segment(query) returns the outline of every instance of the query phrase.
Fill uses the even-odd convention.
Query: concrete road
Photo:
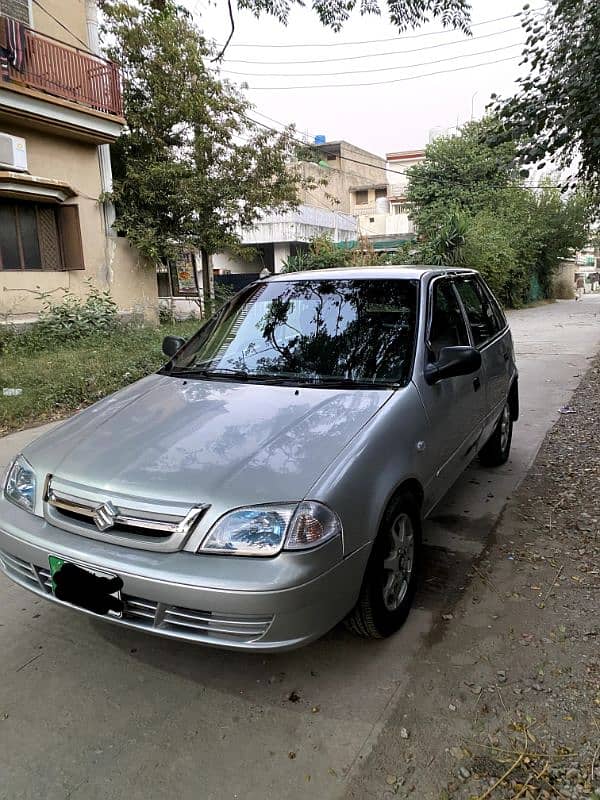
[[[510,314],[521,373],[522,417],[515,431],[512,461],[494,472],[473,465],[426,526],[428,568],[416,607],[403,631],[385,642],[357,640],[340,627],[309,648],[282,655],[243,655],[184,645],[126,631],[46,603],[0,576],[0,799],[93,800],[175,798],[190,800],[339,798],[351,773],[359,769],[396,701],[407,690],[407,666],[424,652],[424,640],[435,618],[453,606],[473,559],[481,552],[506,499],[526,473],[546,433],[600,345],[600,295],[580,302],[566,301]],[[37,433],[33,430],[0,441],[0,465]],[[300,697],[295,703],[289,699],[292,691]]]

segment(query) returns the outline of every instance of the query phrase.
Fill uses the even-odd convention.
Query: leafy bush
[[[351,251],[338,247],[329,236],[317,236],[310,243],[308,251],[290,257],[284,264],[282,272],[286,273],[299,271],[346,267],[351,263]]]
[[[575,295],[572,282],[565,278],[562,278],[554,283],[552,292],[554,299],[561,299],[565,300],[574,299]]]
[[[53,341],[72,341],[96,334],[114,330],[118,321],[117,306],[107,291],[101,291],[88,282],[89,293],[85,300],[64,289],[64,296],[58,301],[54,301],[50,295],[42,295],[42,310],[37,321],[33,327],[35,333],[43,338]]]
[[[284,264],[282,272],[286,273],[300,271],[350,267],[371,266],[394,263],[402,263],[395,260],[394,254],[380,253],[374,250],[372,243],[366,236],[360,236],[352,248],[343,248],[334,242],[328,235],[314,237],[310,243],[308,251],[290,257]]]

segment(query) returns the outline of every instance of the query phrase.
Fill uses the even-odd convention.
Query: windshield
[[[203,378],[216,377],[235,380],[268,380],[274,383],[299,383],[310,385],[360,384],[365,385],[403,385],[409,380],[415,339],[418,286],[416,281],[404,279],[380,279],[326,280],[320,279],[255,284],[239,294],[195,335],[173,360],[167,370],[169,374]]]

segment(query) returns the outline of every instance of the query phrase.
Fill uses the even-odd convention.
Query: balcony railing
[[[23,26],[24,53],[19,70],[8,59],[4,73],[10,81],[45,92],[51,95],[86,106],[103,113],[119,116],[123,116],[123,109],[119,70],[114,63],[59,42],[49,37],[40,34]]]

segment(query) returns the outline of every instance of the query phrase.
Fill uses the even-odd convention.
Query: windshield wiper
[[[173,370],[168,374],[173,377],[227,380],[246,382],[258,382],[268,384],[285,384],[289,383],[289,378],[282,376],[270,374],[252,373],[245,370],[231,369],[208,369],[204,368],[198,369],[191,368],[187,369]]]
[[[376,388],[396,389],[400,387],[400,383],[389,380],[382,380],[374,381],[355,379],[342,376],[332,376],[330,377],[319,377],[310,385],[319,386],[326,386],[329,388]]]

